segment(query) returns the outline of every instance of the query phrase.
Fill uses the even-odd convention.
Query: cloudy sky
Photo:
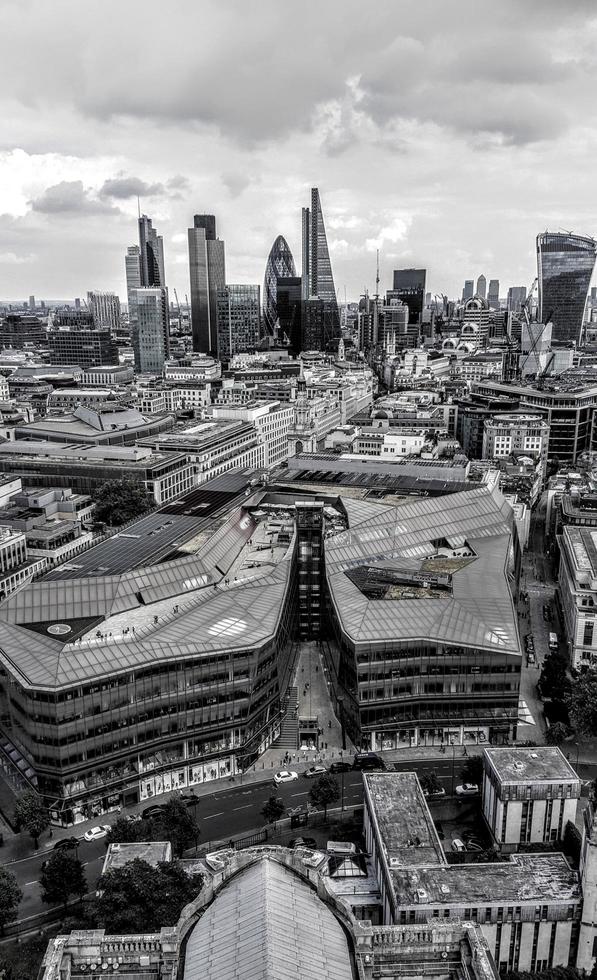
[[[394,266],[422,265],[428,269],[428,289],[453,295],[461,291],[463,280],[480,274],[501,279],[503,296],[509,284],[530,284],[535,274],[534,237],[539,230],[561,228],[597,236],[596,162],[597,158],[597,5],[594,0],[250,0],[0,0],[0,297],[72,297],[93,288],[124,292],[124,252],[136,239],[136,194],[164,237],[168,284],[188,293],[186,230],[195,212],[214,212],[225,244],[228,282],[262,282],[265,260],[273,239],[282,232],[300,262],[300,207],[308,202],[310,185],[320,187],[337,289],[350,299],[374,285],[376,248],[381,250],[381,285],[388,288]]]

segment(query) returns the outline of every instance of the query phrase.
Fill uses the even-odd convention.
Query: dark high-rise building
[[[69,365],[78,364],[82,369],[101,365],[118,364],[118,348],[112,338],[110,328],[95,328],[92,313],[80,310],[65,310],[57,313],[47,331],[47,341],[52,364]]]
[[[163,239],[152,226],[152,220],[143,214],[138,220],[139,227],[141,287],[165,287],[164,255],[163,248]]]
[[[419,269],[410,268],[406,269],[393,270],[393,291],[400,300],[409,307],[409,324],[417,324],[421,322],[425,295],[426,269]]]
[[[465,280],[462,296],[462,300],[465,302],[473,297],[474,293],[474,280]]]
[[[499,309],[499,279],[490,279],[489,282],[487,297],[488,304],[491,309]]]
[[[317,639],[321,636],[323,608],[324,569],[323,539],[324,506],[322,501],[296,503],[298,586],[299,636],[302,641]]]
[[[545,232],[537,236],[537,254],[539,298],[538,318],[540,322],[549,322],[553,323],[552,340],[578,342],[580,339],[587,297],[597,254],[597,244],[594,239],[573,234]]]
[[[198,352],[215,354],[218,340],[217,317],[217,291],[224,289],[226,284],[225,269],[225,244],[216,236],[216,220],[213,214],[194,215],[194,226],[188,230],[191,311],[193,349]]]
[[[526,300],[527,294],[527,290],[526,286],[512,286],[514,287],[509,287],[507,297],[507,311],[517,313],[521,310],[522,305]]]
[[[226,286],[217,292],[217,314],[218,334],[217,338],[218,356],[221,360],[226,360],[238,353],[254,352],[259,345],[260,337],[260,320],[261,310],[259,285],[234,284]]]
[[[302,283],[303,299],[308,302],[318,300],[325,309],[326,317],[333,321],[332,334],[335,338],[340,336],[340,322],[335,288],[320,198],[318,188],[311,188],[311,207],[302,209]]]
[[[301,277],[294,276],[285,278],[279,278],[277,282],[277,294],[276,303],[277,315],[280,327],[280,339],[284,342],[288,342],[291,350],[296,354],[300,353],[303,348],[302,329],[302,281]]]
[[[311,350],[323,351],[337,347],[337,342],[340,336],[340,329],[337,303],[325,301],[318,298],[311,298],[302,302],[302,349],[306,351]]]
[[[296,276],[295,263],[289,247],[284,237],[280,235],[276,239],[269,254],[266,266],[263,291],[263,317],[265,334],[273,335],[278,315],[277,303],[278,285],[280,281]]]

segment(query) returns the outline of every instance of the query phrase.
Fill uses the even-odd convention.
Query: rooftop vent
[[[513,768],[517,771],[523,771],[524,767],[523,763],[519,761],[515,761],[513,764]]]
[[[426,890],[422,888],[418,888],[416,891],[416,898],[417,902],[421,902],[422,903],[428,901],[428,894]]]
[[[449,886],[445,884],[441,884],[440,889],[441,893],[446,895],[450,894],[450,888]]]
[[[530,753],[531,757],[531,758],[536,759],[539,757],[538,754],[539,753],[533,752]]]

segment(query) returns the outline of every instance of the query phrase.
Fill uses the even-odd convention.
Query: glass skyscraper
[[[194,226],[188,230],[190,289],[193,350],[203,353],[215,354],[218,340],[217,319],[217,292],[225,287],[225,244],[216,236],[216,220],[213,214],[194,215]]]
[[[220,359],[226,360],[238,353],[254,352],[259,345],[260,337],[260,285],[233,284],[217,291],[217,301],[218,347],[217,354]]]
[[[425,295],[426,269],[406,268],[393,271],[393,293],[407,305],[409,310],[409,324],[419,324],[422,320],[422,313]]]
[[[539,301],[538,318],[540,322],[549,322],[553,323],[552,340],[579,342],[581,333],[587,297],[595,263],[597,244],[594,239],[567,233],[553,233],[547,232],[537,235],[537,253]]]
[[[280,235],[276,239],[269,254],[266,266],[263,291],[263,312],[265,332],[273,336],[275,325],[278,319],[277,298],[279,280],[296,277],[295,263],[289,247],[284,237]]]
[[[324,311],[325,318],[331,326],[331,337],[340,337],[340,322],[335,288],[320,199],[318,188],[311,188],[311,207],[302,209],[302,282],[303,300],[308,301],[318,300]],[[330,333],[329,326],[325,332],[327,337]]]

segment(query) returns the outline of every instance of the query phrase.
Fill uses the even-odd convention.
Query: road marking
[[[39,883],[37,879],[36,880],[30,881],[25,883],[25,887],[35,884]]]
[[[309,791],[305,791],[307,792],[291,794],[291,797],[294,798],[303,796],[307,796],[309,795]]]
[[[233,807],[233,811],[236,811],[248,808],[252,808],[255,804],[247,804],[234,808]]]
[[[203,816],[203,820],[210,819],[223,815],[224,815],[224,811],[220,812]]]

